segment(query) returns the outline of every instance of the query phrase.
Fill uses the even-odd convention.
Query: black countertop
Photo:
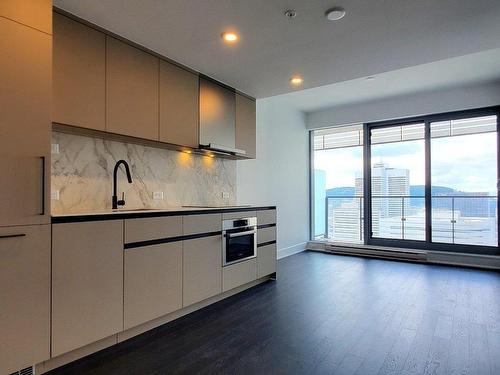
[[[141,218],[170,216],[187,215],[192,215],[216,213],[254,211],[276,209],[276,206],[239,206],[217,207],[204,207],[187,206],[183,207],[176,207],[168,209],[148,209],[128,210],[124,209],[99,212],[91,212],[71,214],[62,214],[52,215],[52,224],[92,221],[113,220]]]

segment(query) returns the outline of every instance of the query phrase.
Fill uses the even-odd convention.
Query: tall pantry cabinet
[[[3,343],[0,352],[0,374],[11,373],[47,359],[50,355],[50,209],[50,164],[52,45],[52,3],[48,0],[29,1],[1,0],[0,7],[0,111],[0,208],[0,334]]]

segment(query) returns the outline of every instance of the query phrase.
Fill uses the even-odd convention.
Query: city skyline
[[[432,185],[449,187],[457,191],[470,192],[487,192],[491,194],[496,194],[497,142],[495,133],[483,133],[452,137],[436,138],[432,140],[432,156]],[[314,155],[314,169],[326,171],[326,188],[354,186],[355,173],[363,173],[363,154],[362,146],[350,147],[316,151]],[[425,185],[425,178],[424,157],[422,151],[423,141],[409,141],[390,144],[383,144],[383,156],[377,154],[377,149],[372,149],[372,165],[379,162],[383,162],[395,168],[405,168],[411,170],[410,185]]]

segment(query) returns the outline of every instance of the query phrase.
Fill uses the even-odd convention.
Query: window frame
[[[437,251],[500,256],[499,246],[488,246],[455,244],[432,242],[432,207],[431,184],[431,137],[430,124],[439,121],[457,120],[466,118],[493,115],[497,116],[496,132],[497,140],[497,190],[500,182],[500,105],[480,108],[409,117],[382,121],[363,123],[363,170],[364,228],[364,245],[415,249],[431,251]],[[371,235],[371,205],[371,142],[370,135],[371,129],[416,123],[421,122],[425,124],[425,202],[426,208],[425,241],[376,238]],[[309,134],[310,156],[310,187],[309,191],[310,211],[310,239],[314,241],[314,151],[314,130],[310,130]],[[497,217],[500,210],[500,199],[497,197]],[[497,220],[497,232],[500,236],[500,220]]]

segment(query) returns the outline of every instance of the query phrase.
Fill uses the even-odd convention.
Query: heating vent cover
[[[28,367],[15,372],[9,375],[33,375],[35,374],[34,367],[32,366],[30,367]]]

